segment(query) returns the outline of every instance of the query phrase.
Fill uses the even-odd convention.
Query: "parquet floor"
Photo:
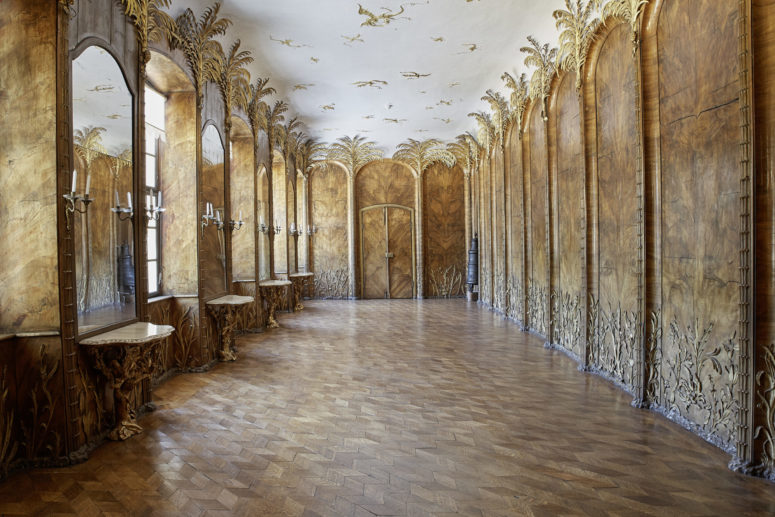
[[[146,432],[125,442],[103,444],[86,463],[68,468],[39,470],[14,476],[0,486],[1,514],[334,516],[411,515],[772,515],[775,511],[775,485],[729,472],[726,454],[657,415],[629,407],[630,397],[597,377],[579,373],[574,363],[560,353],[545,350],[538,339],[525,335],[498,316],[463,301],[402,301],[308,302],[302,314],[280,314],[281,330],[239,338],[240,357],[236,363],[220,364],[208,373],[180,375],[163,384],[155,394],[159,409],[141,419]]]

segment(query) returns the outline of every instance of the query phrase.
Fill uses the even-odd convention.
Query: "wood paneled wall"
[[[347,172],[336,164],[330,164],[325,167],[317,167],[311,172],[309,182],[309,224],[317,227],[317,233],[310,237],[310,270],[315,272],[315,281],[314,296],[320,298],[346,298],[348,294],[348,253],[347,224]]]
[[[466,270],[465,216],[464,211],[464,176],[460,167],[449,168],[441,164],[434,164],[423,173],[423,225],[425,272],[425,296],[430,297],[444,297],[459,296],[463,294]]]
[[[732,468],[775,479],[775,359],[772,267],[775,245],[770,235],[773,224],[771,85],[775,4],[770,0],[734,3],[668,0],[655,0],[646,5],[636,36],[627,22],[610,18],[599,28],[584,69],[582,91],[575,89],[575,74],[562,72],[553,79],[546,120],[540,116],[541,99],[531,102],[522,125],[512,129],[506,148],[506,163],[499,163],[496,149],[483,162],[473,188],[479,215],[481,301],[547,338],[548,345],[565,351],[586,369],[606,377],[635,396],[635,405],[655,409],[733,455]],[[501,173],[506,173],[506,204],[511,222],[507,247],[499,247]],[[502,257],[506,260],[507,281],[497,274]],[[521,278],[525,278],[526,296],[519,295]],[[506,307],[500,306],[501,293],[506,293]]]

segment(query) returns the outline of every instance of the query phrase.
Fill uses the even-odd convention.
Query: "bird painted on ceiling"
[[[320,107],[323,112],[324,111],[331,111],[335,110],[335,103],[330,103],[332,104],[322,105]]]
[[[314,57],[310,57],[310,59],[313,63],[317,63],[319,62],[319,58]]]
[[[382,119],[386,122],[390,123],[399,124],[404,122],[408,120],[407,119],[387,118]]]
[[[375,117],[375,115],[371,114],[372,115],[368,115],[361,117],[364,119],[374,119]]]
[[[473,52],[477,50],[479,46],[475,43],[466,43],[462,45],[468,48],[468,52]],[[465,54],[466,52],[461,52],[458,54]]]
[[[343,45],[352,46],[349,44],[357,42],[365,43],[365,41],[361,38],[361,34],[357,34],[357,35],[350,37],[352,36],[341,35],[341,37],[348,41]]]
[[[415,72],[411,71],[409,72],[401,72],[401,74],[404,78],[411,79],[417,79],[421,78],[428,77],[432,74],[430,73],[426,74],[422,74]]]
[[[452,101],[450,100],[441,99],[437,104],[438,105],[443,105],[450,106],[452,103]]]
[[[359,9],[357,14],[366,16],[368,18],[360,26],[382,27],[388,25],[395,18],[404,13],[404,9],[403,5],[400,6],[400,10],[394,13],[393,13],[392,9],[381,7],[384,13],[377,15],[363,8],[361,4],[358,4]]]
[[[295,48],[310,47],[309,45],[303,44],[294,44],[294,40],[290,39],[279,39],[273,38],[273,37],[270,33],[270,40],[273,41],[280,43],[282,45],[286,46],[290,48]]]
[[[366,86],[375,88],[382,89],[382,85],[388,85],[388,81],[378,80],[371,80],[367,81],[358,81],[351,83],[359,88],[366,87]]]
[[[449,87],[452,88],[460,85],[461,83],[457,81],[453,82],[448,84]]]
[[[306,84],[297,84],[293,86],[293,90],[295,91],[302,90],[306,90],[310,87],[312,87],[316,85],[313,83],[308,83]]]
[[[435,120],[438,120],[446,124],[450,124],[451,123],[451,119],[449,118],[442,118],[434,117]]]
[[[435,42],[441,42],[445,41],[445,38],[442,36],[438,36],[440,37],[431,37],[431,39]]]

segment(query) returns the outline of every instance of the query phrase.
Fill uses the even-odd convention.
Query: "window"
[[[145,92],[145,137],[145,161],[146,165],[144,186],[145,194],[145,208],[150,209],[157,206],[162,206],[162,197],[159,178],[160,160],[160,149],[165,139],[165,109],[166,97],[146,85]],[[146,248],[147,252],[148,292],[150,297],[160,294],[161,288],[161,229],[160,222],[162,213],[157,213],[154,217],[148,220]]]

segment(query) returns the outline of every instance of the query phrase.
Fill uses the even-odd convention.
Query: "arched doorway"
[[[361,297],[365,299],[398,298],[413,298],[415,294],[415,259],[414,210],[405,206],[390,204],[382,204],[363,208],[360,212]]]

